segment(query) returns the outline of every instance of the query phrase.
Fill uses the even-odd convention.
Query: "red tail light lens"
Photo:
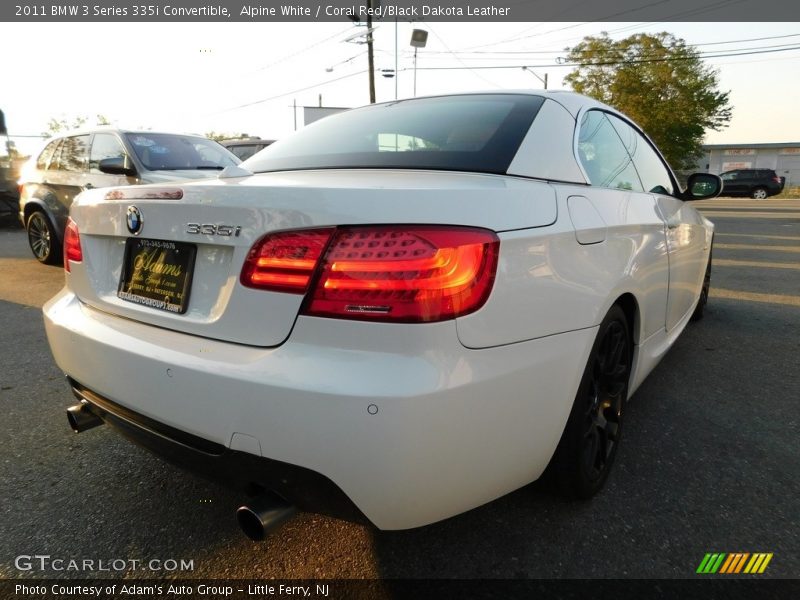
[[[500,241],[494,233],[486,230],[460,227],[404,226],[339,228],[334,236],[304,313],[309,315],[393,322],[428,322],[444,320],[475,311],[484,304],[491,290],[496,271]]]
[[[302,294],[306,292],[312,276],[334,230],[329,228],[323,229],[281,232],[268,235],[257,242],[250,251],[244,265],[240,278],[243,286],[267,290]]]
[[[70,272],[70,261],[75,262],[82,262],[82,254],[79,231],[76,223],[69,217],[65,230],[63,251],[64,267],[67,272]]]

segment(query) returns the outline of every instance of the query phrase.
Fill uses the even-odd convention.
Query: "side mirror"
[[[103,159],[99,161],[98,167],[101,172],[108,174],[134,176],[138,173],[127,155],[123,156]]]
[[[698,200],[712,198],[718,196],[721,191],[723,186],[722,181],[719,176],[708,173],[695,173],[689,176],[686,189],[681,196],[683,200]]]

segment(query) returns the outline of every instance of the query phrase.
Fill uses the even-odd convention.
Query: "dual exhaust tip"
[[[268,492],[257,497],[251,502],[240,507],[236,513],[237,521],[244,534],[253,541],[260,541],[265,539],[270,533],[296,514],[297,509],[274,493]],[[103,420],[91,411],[86,400],[67,408],[67,417],[70,426],[75,433],[80,433],[103,424]]]

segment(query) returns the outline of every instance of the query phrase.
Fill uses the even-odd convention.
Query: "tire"
[[[58,237],[52,224],[46,214],[40,210],[35,210],[29,217],[26,224],[26,228],[29,245],[36,259],[43,264],[58,264],[61,260],[62,253],[58,241]]]
[[[713,243],[712,248],[709,254],[709,257],[699,300],[691,317],[691,321],[698,321],[702,319],[704,315],[704,311],[708,301],[711,278],[712,261]]]
[[[752,190],[750,196],[754,199],[764,199],[768,198],[768,192],[766,188],[762,187],[757,187]]]
[[[626,316],[619,306],[615,305],[609,311],[600,326],[578,389],[572,409],[552,462],[556,483],[568,497],[586,499],[594,495],[603,487],[614,461],[621,437],[623,409],[626,401],[631,368],[632,342]]]

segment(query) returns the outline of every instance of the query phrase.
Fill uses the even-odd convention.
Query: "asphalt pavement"
[[[604,491],[590,502],[567,502],[548,486],[536,483],[470,512],[424,528],[400,532],[385,532],[312,514],[300,514],[263,543],[252,543],[239,532],[233,516],[243,497],[170,466],[101,426],[77,436],[68,427],[64,409],[74,400],[49,353],[39,307],[63,285],[62,269],[40,265],[29,256],[24,232],[8,217],[0,217],[0,401],[3,410],[0,444],[0,578],[118,576],[134,577],[297,578],[553,578],[576,577],[629,578],[691,578],[706,552],[773,552],[765,577],[800,576],[800,416],[800,200],[720,199],[696,204],[717,224],[711,297],[704,320],[690,326],[628,404],[624,436],[614,470]],[[17,557],[40,554],[57,558],[95,561],[92,569],[69,571],[20,567]],[[192,570],[147,570],[148,561],[192,561]],[[113,559],[129,561],[125,568],[102,571]]]

